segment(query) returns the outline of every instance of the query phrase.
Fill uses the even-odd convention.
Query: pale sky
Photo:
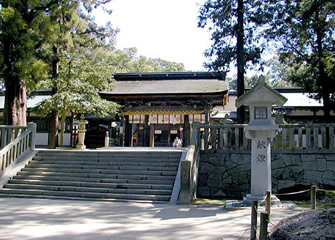
[[[166,60],[185,64],[186,71],[206,71],[202,64],[207,60],[203,55],[204,51],[211,47],[210,32],[205,29],[197,28],[197,19],[200,6],[206,1],[204,0],[114,0],[109,4],[113,12],[110,16],[99,13],[96,17],[99,24],[105,21],[110,21],[115,28],[119,28],[120,31],[117,36],[117,43],[116,47],[120,49],[136,47],[138,51],[138,55],[154,58],[160,58]]]

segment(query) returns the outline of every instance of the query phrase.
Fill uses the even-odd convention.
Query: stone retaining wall
[[[250,182],[251,178],[250,163],[250,151],[235,151],[227,150],[225,151],[218,151],[214,153],[202,152],[200,160],[198,191],[198,197],[224,197],[241,198],[250,192]],[[274,151],[272,154],[272,184],[273,192],[275,193],[282,189],[293,187],[296,185],[304,185],[308,186],[314,184],[335,186],[335,151],[323,150],[308,151],[300,150],[294,150],[292,151]]]

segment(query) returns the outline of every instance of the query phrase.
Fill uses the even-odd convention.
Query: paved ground
[[[86,240],[111,239],[119,240],[126,239],[137,239],[142,240],[146,239],[163,240],[171,239],[175,240],[182,239],[202,240],[219,239],[249,239],[250,208],[240,209],[224,209],[221,204],[204,204],[188,206],[182,206],[159,204],[155,205],[146,203],[101,202],[33,199],[14,199],[0,199],[0,239],[20,239],[24,240],[37,239],[49,240],[54,239],[82,239]],[[292,208],[278,208],[272,210],[272,222],[276,223],[284,217],[300,212],[302,209]]]

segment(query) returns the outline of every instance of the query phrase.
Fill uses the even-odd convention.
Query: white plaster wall
[[[64,133],[63,142],[63,146],[70,146],[70,143],[71,133]],[[58,144],[60,141],[60,135],[62,134],[58,134]]]
[[[48,146],[48,133],[36,133],[36,145],[41,146]],[[66,146],[70,146],[70,142],[71,134],[69,133],[64,133],[63,145]],[[58,142],[60,142],[60,133],[58,136]]]
[[[46,133],[36,133],[36,143],[34,144],[41,146],[47,146],[48,144],[48,135],[50,134]]]

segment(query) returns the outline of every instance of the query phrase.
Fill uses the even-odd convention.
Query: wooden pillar
[[[133,124],[129,124],[130,126],[130,147],[131,147],[135,146],[133,145],[134,143],[134,135],[133,126],[134,128]]]
[[[144,129],[143,146],[147,147],[150,146],[150,130],[149,119],[149,115],[145,115]]]
[[[310,194],[311,198],[311,209],[314,210],[316,209],[316,185],[312,185],[311,188]]]
[[[206,112],[205,113],[205,124],[209,124],[209,111],[208,111]]]
[[[129,117],[127,114],[125,117],[124,115],[125,127],[125,144],[124,142],[125,147],[127,147],[131,146],[131,140],[132,128],[130,123],[129,122]]]
[[[256,240],[257,232],[257,218],[258,202],[256,201],[252,201],[251,212],[251,223],[250,236],[250,240]]]
[[[189,115],[184,115],[184,119],[183,136],[183,147],[188,147],[190,143],[190,130]]]
[[[70,139],[70,144],[71,148],[73,146],[74,138],[74,114],[75,113],[71,112],[71,123],[70,130],[71,134]],[[29,117],[30,113],[30,111],[28,114]]]
[[[155,128],[154,124],[151,124],[150,127],[150,146],[153,147],[154,147],[154,143],[155,145],[154,140],[154,136]]]

